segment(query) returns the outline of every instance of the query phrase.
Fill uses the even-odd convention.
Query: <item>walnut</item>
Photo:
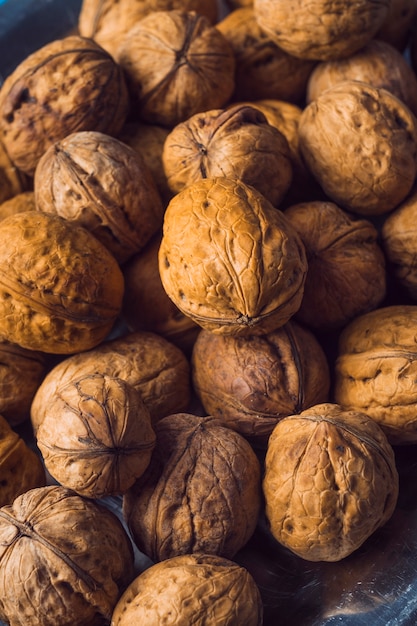
[[[33,488],[45,486],[46,482],[46,475],[44,466],[37,452],[31,448],[19,434],[13,430],[7,420],[0,414],[0,472],[1,476],[0,489],[0,507],[7,505],[12,503],[16,497]]]
[[[106,50],[115,57],[120,45],[134,24],[152,12],[178,9],[186,11],[194,11],[207,17],[213,25],[217,22],[218,12],[217,0],[117,0],[83,0],[81,6],[78,22],[78,30],[82,36],[92,38]]]
[[[126,493],[123,497],[123,515],[138,549],[154,561],[159,561],[179,555],[203,552],[228,558],[232,558],[249,540],[256,528],[261,502],[260,463],[250,444],[239,434],[228,428],[220,421],[210,416],[200,417],[185,413],[178,413],[166,417],[154,424],[157,440],[151,461],[146,471]]]
[[[266,333],[286,323],[300,306],[307,267],[304,246],[283,213],[277,209],[255,189],[241,182],[225,178],[202,180],[187,187],[170,201],[165,214],[163,236],[159,252],[159,266],[162,283],[168,295],[182,312],[192,318],[202,327],[217,333],[248,335]]]
[[[358,549],[371,534],[389,520],[397,503],[399,482],[393,450],[380,427],[365,414],[343,408],[335,404],[324,403],[308,409],[299,415],[289,416],[279,422],[270,437],[266,454],[263,487],[266,502],[265,509],[272,535],[283,545],[299,556],[310,561],[339,561]]]
[[[19,212],[30,211],[36,210],[35,194],[33,190],[27,190],[19,193],[5,201],[0,204],[0,220],[4,219],[4,218]]]
[[[82,131],[69,135],[49,148],[38,162],[34,176],[34,189],[37,209],[45,212],[55,213],[68,220],[82,225],[106,246],[121,265],[137,252],[141,250],[162,225],[163,217],[162,201],[151,172],[140,155],[130,147],[112,136],[94,131]]]
[[[81,626],[99,626],[110,621],[113,610],[121,594],[133,579],[133,551],[130,538],[116,515],[97,501],[85,498],[61,486],[47,486],[33,489],[16,498],[13,504],[0,508],[0,618],[12,626],[21,626],[29,624],[33,626],[72,626],[74,622]]]
[[[26,211],[8,217],[0,221],[0,239],[7,242],[0,252],[0,336],[27,349],[56,354],[67,354],[88,349],[100,343],[110,332],[121,309],[124,288],[123,275],[117,262],[107,249],[87,230],[58,216],[35,211]]]
[[[299,125],[299,136],[300,148],[307,165],[322,187],[328,198],[344,209],[366,216],[381,215],[391,210],[404,199],[411,189],[416,175],[417,143],[417,128],[416,119],[407,106],[389,91],[359,81],[347,80],[326,90],[303,110]]]
[[[285,215],[299,234],[305,246],[308,262],[308,269],[302,303],[296,314],[298,320],[317,331],[326,332],[343,327],[356,316],[378,307],[386,296],[386,283],[385,258],[378,241],[378,230],[369,220],[355,218],[331,202],[317,201],[292,205],[285,210]]]
[[[291,320],[279,329],[260,336],[238,337],[219,335],[203,330],[198,335],[192,353],[192,374],[193,386],[207,413],[223,420],[229,427],[259,443],[266,440],[279,420],[286,415],[298,413],[316,403],[329,401],[330,373],[326,355],[313,333]]]
[[[292,179],[292,163],[287,139],[277,128],[269,124],[263,113],[250,106],[239,104],[226,109],[217,109],[198,113],[173,128],[165,141],[162,158],[167,181],[172,191],[178,192],[193,183],[202,179],[221,177],[239,180],[256,188],[274,205],[278,206],[290,186]]]
[[[233,100],[242,100],[275,99],[287,101],[291,103],[300,103],[304,101],[308,79],[315,65],[314,61],[300,59],[288,54],[276,45],[260,27],[255,18],[253,6],[235,10],[228,14],[216,26],[232,46],[236,58],[235,89],[233,95]]]
[[[18,169],[15,166],[12,162],[8,153],[2,141],[0,139],[0,203],[1,203],[12,198],[18,194],[28,190],[29,186],[29,178]]]
[[[117,57],[120,64],[125,71],[132,96],[134,110],[140,120],[169,127],[173,127],[196,113],[224,106],[232,95],[234,88],[235,57],[229,43],[216,27],[205,16],[192,12],[174,10],[152,12],[129,30],[118,50]]]
[[[385,42],[374,39],[357,52],[344,59],[324,61],[316,65],[309,78],[307,86],[307,102],[314,100],[324,91],[345,80],[358,80],[391,92],[406,104],[415,115],[417,111],[417,77],[405,58],[396,48]]]
[[[384,306],[356,318],[341,332],[335,366],[334,397],[338,403],[367,414],[379,424],[392,444],[412,444],[417,442],[417,420],[415,408],[415,372],[417,360],[417,354],[415,342],[415,330],[417,322],[417,306],[400,304]]]
[[[42,352],[26,349],[5,340],[0,340],[0,414],[7,420],[10,425],[15,426],[20,424],[29,418],[32,400],[47,371],[47,359]]]
[[[112,618],[112,626],[129,626],[140,623],[149,626],[158,626],[171,620],[171,616],[175,614],[176,624],[190,624],[201,614],[203,621],[231,626],[261,626],[263,622],[263,607],[260,592],[252,576],[245,568],[230,560],[213,555],[200,554],[198,555],[188,554],[175,557],[153,565],[136,577],[123,594],[116,606]]]
[[[126,119],[130,103],[123,71],[109,54],[92,40],[74,34],[47,44],[26,57],[5,80],[0,90],[0,136],[13,163],[27,175],[32,176],[39,158],[50,146],[70,133],[83,130],[94,130],[114,135],[120,131]]]
[[[158,254],[161,240],[161,233],[157,233],[144,249],[133,257],[123,268],[125,284],[125,292],[121,315],[130,331],[149,331],[161,335],[177,346],[187,354],[190,352],[200,328],[191,318],[183,314],[168,296],[162,285],[159,272]]]
[[[358,50],[374,37],[386,18],[391,0],[358,0],[352,3],[338,0],[299,0],[290,3],[286,0],[254,0],[254,11],[260,27],[286,52],[300,58],[316,60],[328,60],[346,57]]]
[[[151,425],[150,413],[137,390],[121,379],[99,374],[86,375],[74,379],[60,388],[50,400],[48,410],[36,433],[36,440],[48,473],[62,485],[69,488],[86,497],[97,498],[123,494],[144,472],[150,461],[155,441],[155,435]]]
[[[31,420],[35,431],[48,412],[51,402],[60,389],[84,375],[100,374],[122,379],[139,391],[146,406],[150,412],[153,422],[173,412],[187,409],[190,399],[190,369],[188,360],[180,349],[169,341],[155,333],[138,331],[103,342],[92,350],[72,355],[54,366],[45,377],[36,393],[31,406]]]
[[[415,251],[417,238],[417,188],[415,185],[410,194],[385,219],[381,228],[381,236],[382,246],[388,261],[388,273],[393,276],[397,285],[404,290],[411,300],[417,301],[417,260]]]

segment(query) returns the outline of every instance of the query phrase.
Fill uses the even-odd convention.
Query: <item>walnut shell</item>
[[[32,211],[36,210],[35,194],[33,190],[27,190],[19,193],[5,201],[0,204],[0,220],[4,219],[4,218],[17,213],[28,211]]]
[[[35,431],[48,412],[50,404],[60,389],[72,381],[84,375],[100,374],[122,379],[139,391],[145,404],[150,412],[153,422],[173,412],[186,409],[190,400],[190,369],[188,360],[179,348],[164,338],[154,333],[139,330],[105,342],[91,350],[70,356],[53,367],[38,388],[31,406],[31,420]]]
[[[177,9],[188,11],[194,11],[207,17],[213,25],[217,22],[218,12],[217,0],[116,0],[83,0],[81,6],[78,22],[78,30],[82,36],[92,38],[115,58],[120,45],[134,24],[152,12],[157,11],[167,11]]]
[[[308,409],[299,415],[286,417],[277,424],[270,438],[266,455],[263,488],[266,502],[265,509],[273,536],[283,545],[299,556],[310,561],[339,561],[358,549],[373,532],[387,522],[394,511],[398,496],[399,482],[394,453],[384,434],[377,424],[366,415],[334,404],[325,403]]]
[[[173,128],[165,141],[162,158],[167,181],[172,191],[177,193],[198,180],[220,177],[238,180],[257,189],[274,205],[278,206],[290,186],[292,179],[292,163],[287,139],[278,129],[269,124],[263,113],[253,107],[239,104],[226,109],[217,109],[198,113]]]
[[[412,444],[417,442],[417,418],[415,408],[415,383],[417,360],[417,352],[415,342],[415,330],[417,322],[417,306],[409,305],[389,305],[367,313],[356,318],[343,330],[340,336],[335,369],[334,394],[335,401],[354,410],[363,411],[379,424],[392,444]]]
[[[163,236],[159,252],[159,266],[162,283],[168,295],[183,313],[188,315],[202,327],[217,333],[248,335],[266,333],[286,323],[298,308],[301,302],[307,266],[305,251],[300,239],[281,211],[275,208],[255,189],[241,182],[225,178],[202,180],[189,186],[175,196],[168,205],[164,219]]]
[[[0,340],[0,414],[7,420],[10,425],[15,426],[29,418],[32,400],[47,371],[47,361],[44,354],[40,352],[26,349],[4,340]]]
[[[300,59],[288,54],[276,45],[260,27],[256,20],[254,11],[252,6],[235,10],[228,14],[216,26],[232,46],[236,58],[235,89],[233,95],[233,100],[279,99],[293,103],[300,103],[304,101],[308,79],[315,65],[314,61]]]
[[[340,2],[340,0],[298,0],[291,2],[287,0],[254,0],[254,11],[259,25],[279,47],[296,57],[314,60],[326,60],[343,58],[358,50],[374,37],[386,18],[391,0],[357,0],[353,2]]]
[[[416,175],[417,141],[417,128],[416,119],[407,106],[389,91],[359,81],[347,80],[328,89],[304,109],[299,124],[299,136],[300,148],[307,165],[329,198],[342,208],[367,216],[383,214],[391,210],[403,200],[412,188]]]
[[[219,335],[203,330],[198,335],[192,353],[192,379],[194,388],[207,413],[223,420],[227,426],[258,442],[266,440],[279,420],[284,416],[300,412],[312,405],[329,400],[330,373],[326,355],[313,333],[291,320],[279,329],[260,336],[248,337],[238,337]]]
[[[159,561],[183,554],[203,552],[231,558],[245,545],[255,530],[261,505],[260,463],[249,443],[241,436],[213,417],[199,417],[185,412],[168,416],[154,424],[157,440],[151,461],[146,471],[123,497],[123,515],[138,549],[154,561]]]
[[[417,77],[406,59],[396,48],[385,42],[373,39],[360,50],[344,59],[321,62],[315,67],[309,77],[307,87],[307,102],[311,102],[327,89],[346,80],[358,80],[379,88],[383,88],[392,93],[405,103],[413,113],[417,114]]]
[[[1,476],[0,489],[0,507],[7,505],[12,503],[16,497],[33,488],[41,487],[46,485],[46,475],[44,466],[38,453],[30,447],[18,433],[13,430],[6,419],[0,414],[0,472]]]
[[[0,136],[11,159],[17,168],[31,177],[39,159],[50,146],[70,133],[83,130],[95,130],[117,136],[125,121],[130,106],[128,93],[123,72],[110,55],[92,40],[74,34],[47,44],[26,57],[5,80],[0,90]]]
[[[0,221],[0,239],[8,243],[0,250],[0,336],[27,349],[58,354],[67,354],[88,349],[100,343],[110,332],[121,309],[124,288],[123,275],[114,257],[95,237],[83,228],[58,216],[34,211],[27,211],[10,216]]]
[[[386,283],[385,258],[378,240],[378,230],[369,220],[355,218],[331,202],[317,201],[293,205],[285,210],[285,215],[299,234],[305,246],[308,262],[308,269],[302,302],[296,316],[301,322],[318,331],[327,332],[333,329],[340,329],[356,316],[378,307],[386,296]]]
[[[76,623],[80,626],[99,626],[110,621],[113,610],[121,594],[134,577],[132,544],[129,537],[117,516],[98,502],[84,498],[61,486],[47,486],[31,490],[15,499],[14,504],[0,508],[0,617],[12,626],[71,626]]]
[[[82,131],[69,135],[49,148],[38,162],[34,176],[34,189],[37,209],[49,213],[55,213],[68,220],[79,224],[91,232],[113,255],[121,265],[137,252],[141,250],[162,225],[163,217],[163,207],[161,198],[152,175],[141,156],[131,148],[112,136],[94,131]]]
[[[175,624],[190,624],[197,619],[204,624],[226,624],[230,626],[261,626],[263,622],[263,607],[260,592],[250,573],[243,567],[227,559],[213,555],[195,554],[177,556],[153,565],[133,580],[116,605],[112,618],[112,626],[130,626],[135,623],[150,626],[158,626],[171,620],[171,616],[175,614]]]
[[[117,57],[126,74],[134,103],[134,110],[140,120],[169,127],[173,127],[196,113],[224,106],[232,95],[234,88],[235,57],[230,45],[222,34],[205,16],[192,12],[174,10],[152,12],[129,30],[118,50]]]
[[[48,473],[62,485],[86,497],[98,498],[123,494],[144,472],[150,461],[155,442],[155,435],[151,425],[150,413],[137,390],[121,379],[99,374],[81,376],[59,388],[49,404],[49,408],[36,433],[36,440]]]

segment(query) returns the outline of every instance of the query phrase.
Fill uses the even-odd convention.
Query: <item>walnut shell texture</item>
[[[299,125],[300,148],[307,165],[329,198],[344,209],[366,216],[381,215],[395,208],[410,192],[416,176],[417,140],[416,118],[405,104],[390,92],[359,81],[347,80],[330,87],[303,110]]]
[[[282,49],[296,57],[314,60],[323,60],[343,58],[357,51],[372,39],[382,25],[387,15],[391,0],[358,0],[348,3],[343,0],[297,0],[290,2],[286,0],[254,0],[254,10],[259,25]]]
[[[60,388],[51,400],[48,411],[36,432],[36,440],[48,473],[62,485],[86,497],[97,498],[122,494],[142,475],[150,461],[155,442],[155,435],[152,428],[150,414],[138,391],[121,379],[97,374],[83,376]]]
[[[165,126],[171,128],[198,112],[223,107],[231,97],[235,83],[235,59],[233,51],[226,39],[206,17],[195,12],[173,10],[152,12],[130,29],[118,50],[117,58],[127,77],[133,102],[133,108],[140,120]]]
[[[250,573],[243,567],[227,559],[213,555],[195,554],[176,556],[153,565],[137,577],[132,582],[122,596],[116,606],[112,618],[112,626],[129,626],[140,623],[149,626],[158,626],[169,621],[174,614],[177,626],[187,626],[197,619],[200,624],[226,624],[230,626],[262,626],[263,608],[259,590]]]
[[[385,306],[357,317],[343,330],[339,340],[338,354],[335,365],[334,398],[336,402],[352,409],[365,412],[380,425],[391,443],[397,445],[417,443],[417,419],[415,409],[416,396],[415,391],[415,379],[417,367],[417,353],[415,345],[415,330],[417,322],[417,306],[400,304]]]
[[[0,334],[7,340],[28,349],[57,354],[67,354],[88,349],[100,343],[110,332],[121,310],[124,288],[123,275],[117,262],[108,250],[87,230],[58,216],[35,211],[27,211],[10,216],[0,221],[0,239],[7,243],[0,252]]]
[[[350,411],[335,404],[324,403],[308,409],[299,415],[286,417],[277,424],[270,438],[265,461],[265,471],[263,486],[266,503],[266,513],[272,533],[277,540],[296,554],[309,561],[339,561],[358,549],[375,530],[386,523],[391,516],[397,503],[399,483],[393,450],[379,426],[368,416],[359,412]]]
[[[155,562],[183,554],[204,552],[210,554],[231,558],[245,545],[254,532],[260,511],[261,502],[260,463],[250,444],[239,434],[223,425],[221,421],[211,417],[198,417],[191,414],[181,413],[168,416],[155,423],[156,445],[150,464],[143,475],[123,497],[123,514],[135,542],[139,549]]]
[[[31,421],[35,430],[48,412],[50,403],[59,389],[83,375],[100,374],[122,379],[139,391],[145,404],[150,412],[153,422],[173,412],[187,409],[190,398],[190,368],[188,360],[180,349],[169,341],[155,333],[143,331],[136,331],[102,343],[94,349],[68,357],[53,367],[45,377],[37,391],[31,406]]]
[[[81,131],[72,134],[57,142],[44,153],[37,165],[34,177],[34,189],[37,208],[42,211],[57,214],[86,228],[109,250],[121,265],[141,250],[162,225],[163,217],[162,201],[151,172],[140,155],[127,145],[112,136],[94,131]]]
[[[326,356],[315,335],[292,320],[277,330],[260,336],[238,337],[219,335],[203,330],[198,335],[192,353],[192,374],[193,386],[207,413],[221,419],[231,428],[256,441],[266,440],[279,420],[284,416],[298,413],[313,405],[329,400],[330,372]]]
[[[162,157],[164,169],[171,191],[178,192],[201,179],[221,177],[238,180],[257,189],[275,206],[279,205],[291,185],[293,172],[290,150],[286,137],[275,127],[269,124],[264,114],[257,109],[242,103],[225,109],[217,109],[198,113],[173,128],[165,141]]]
[[[159,254],[159,271],[164,289],[179,309],[203,327],[214,332],[229,334],[262,334],[285,324],[298,308],[301,302],[307,266],[304,246],[283,213],[277,209],[257,190],[239,181],[224,178],[202,180],[187,187],[171,200],[165,213],[162,239]]]
[[[23,191],[6,200],[0,204],[0,220],[1,220],[10,215],[14,215],[16,213],[27,211],[32,211],[36,210],[35,194],[33,190],[26,190],[28,191]]]
[[[25,58],[6,79],[0,90],[0,136],[11,159],[17,168],[29,176],[33,175],[38,160],[49,146],[73,132],[84,130],[94,130],[114,135],[120,131],[126,119],[130,103],[124,74],[112,57],[92,40],[74,34],[46,44]]]
[[[122,592],[134,577],[132,544],[129,537],[117,516],[98,502],[80,496],[61,486],[46,486],[28,491],[14,500],[13,504],[0,508],[0,617],[12,626],[57,626],[74,625],[74,619],[79,626],[99,626],[110,621],[113,610]]]

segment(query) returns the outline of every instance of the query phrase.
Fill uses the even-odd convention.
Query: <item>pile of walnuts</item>
[[[332,3],[314,0],[194,1],[188,0],[83,0],[76,32],[46,44],[21,61],[0,87],[0,468],[0,618],[12,626],[127,626],[133,622],[156,626],[176,615],[175,624],[259,626],[268,620],[259,572],[242,563],[241,554],[263,524],[271,541],[304,561],[337,562],[352,554],[396,514],[400,484],[396,455],[399,446],[417,444],[416,341],[417,311],[417,69],[416,2],[408,0],[359,0],[332,11]],[[104,504],[113,497],[121,504],[119,516]]]

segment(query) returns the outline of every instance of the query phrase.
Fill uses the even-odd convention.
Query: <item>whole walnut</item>
[[[121,310],[124,288],[123,275],[117,262],[108,250],[87,230],[58,216],[37,211],[25,211],[8,217],[0,221],[0,239],[5,243],[0,250],[0,335],[6,340],[31,350],[57,354],[66,354],[89,349],[100,343],[110,332]]]
[[[165,141],[162,158],[167,181],[172,191],[179,192],[191,184],[200,180],[221,177],[238,180],[257,189],[275,206],[278,206],[291,185],[293,169],[287,138],[275,127],[269,124],[264,114],[257,109],[247,105],[238,104],[226,109],[216,109],[196,114],[173,128]]]
[[[5,80],[0,90],[0,137],[14,165],[27,175],[32,176],[39,159],[50,146],[70,133],[83,130],[94,130],[115,135],[121,130],[127,116],[130,104],[125,78],[121,68],[107,52],[92,40],[74,34],[46,44],[25,58]]]
[[[55,213],[86,228],[110,251],[121,265],[142,249],[154,234],[161,228],[163,219],[163,204],[153,176],[139,153],[112,136],[94,131],[81,131],[69,135],[51,146],[38,161],[34,176],[34,190],[37,209],[49,213]]]
[[[115,606],[121,594],[134,578],[134,558],[131,540],[117,516],[97,501],[85,498],[61,486],[47,486],[33,489],[16,498],[13,503],[0,509],[0,618],[12,626],[71,626],[75,623],[79,626],[99,626],[109,623]]]
[[[10,215],[14,215],[16,213],[27,211],[32,211],[36,210],[35,195],[33,190],[27,190],[19,193],[5,201],[0,204],[0,220],[1,220]]]
[[[38,453],[27,444],[23,438],[16,432],[12,428],[6,419],[0,414],[0,473],[1,477],[0,486],[0,507],[11,504],[15,498],[32,488],[42,487],[46,485],[46,474],[44,466]]]
[[[395,47],[381,40],[373,39],[357,52],[344,59],[324,61],[316,65],[309,77],[307,85],[307,102],[311,102],[327,89],[346,80],[358,80],[379,88],[383,88],[392,93],[405,103],[413,113],[417,114],[417,77],[407,60]]]
[[[206,553],[231,558],[247,543],[255,530],[261,506],[261,472],[260,463],[250,444],[239,434],[224,425],[221,421],[210,416],[200,417],[186,413],[178,413],[167,416],[155,424],[156,443],[150,464],[142,476],[123,496],[123,515],[138,549],[155,562],[183,554]]]
[[[123,269],[125,285],[125,292],[121,315],[130,331],[149,331],[160,335],[179,347],[186,355],[190,352],[200,328],[191,318],[183,314],[168,296],[162,285],[159,272],[158,254],[162,235],[158,232],[142,251],[130,259]]]
[[[391,210],[403,200],[411,190],[416,176],[417,142],[417,125],[415,117],[407,106],[389,91],[359,81],[346,80],[326,90],[304,109],[299,124],[299,135],[300,149],[308,167],[330,199],[344,209],[366,216],[381,215]]]
[[[82,376],[99,374],[122,379],[138,391],[151,415],[153,422],[173,412],[184,410],[189,406],[191,392],[189,363],[183,352],[171,342],[156,333],[141,331],[127,333],[122,336],[104,341],[93,349],[67,357],[52,368],[45,377],[36,393],[31,406],[31,421],[35,431],[48,413],[50,406],[59,390]]]
[[[329,400],[330,380],[329,366],[323,349],[313,334],[292,320],[278,329],[260,336],[246,337],[219,335],[203,330],[198,335],[192,353],[192,373],[193,387],[207,413],[223,420],[227,426],[258,443],[266,441],[278,421],[287,415],[298,413],[315,404]]]
[[[332,202],[316,201],[292,205],[285,210],[285,215],[301,237],[307,253],[308,269],[302,303],[296,314],[298,320],[317,331],[326,332],[343,327],[356,316],[378,307],[385,298],[387,285],[384,254],[379,244],[377,228],[370,221],[350,215]]]
[[[393,450],[380,427],[364,413],[344,408],[335,404],[325,403],[308,409],[299,415],[289,416],[279,422],[270,437],[265,460],[265,472],[263,482],[266,514],[272,534],[277,541],[302,558],[311,561],[339,561],[358,549],[375,530],[385,524],[393,514],[398,499],[399,481]]]
[[[46,468],[50,475],[61,484],[86,497],[98,498],[123,494],[144,472],[150,461],[155,442],[155,435],[152,428],[150,414],[138,391],[122,379],[100,374],[87,375],[72,380],[59,389],[51,399],[48,410],[36,433],[36,441]]]
[[[294,103],[300,103],[304,101],[308,79],[315,65],[315,61],[301,59],[288,54],[276,45],[258,25],[252,5],[232,11],[218,23],[217,27],[231,44],[236,58],[235,87],[233,99],[237,101],[241,100],[276,99]]]
[[[288,53],[304,59],[327,60],[346,57],[358,50],[374,37],[386,18],[391,0],[358,0],[351,2],[336,0],[297,0],[290,2],[286,0],[254,0],[254,9],[256,18],[260,26],[276,44]]]
[[[286,323],[300,306],[307,269],[307,264],[304,247],[296,232],[280,210],[276,208],[257,190],[237,180],[218,178],[202,180],[187,187],[171,200],[165,213],[162,241],[159,252],[159,267],[162,283],[168,295],[184,314],[188,315],[202,327],[217,333],[246,335],[266,333]]]
[[[218,4],[216,0],[82,0],[78,23],[78,30],[81,35],[93,39],[115,57],[117,54],[118,48],[134,24],[149,14],[155,11],[167,11],[176,9],[187,11],[194,11],[207,17],[213,25],[217,22],[218,12]]]
[[[133,103],[133,112],[138,119],[150,123],[163,125],[171,128],[198,112],[223,107],[229,100],[234,90],[235,57],[231,46],[219,30],[204,16],[192,11],[171,10],[152,12],[141,20],[129,30],[117,52],[117,59],[126,74]]]
[[[186,626],[197,622],[206,626],[221,624],[232,626],[261,626],[263,622],[263,607],[260,592],[252,576],[247,569],[228,559],[213,555],[201,554],[188,554],[167,559],[150,567],[135,578],[125,591],[116,606],[112,618],[111,626],[130,626],[134,624],[146,624],[146,626],[159,626],[170,621],[174,614],[176,626]]]
[[[340,336],[334,374],[334,397],[336,402],[354,410],[363,411],[379,424],[392,445],[413,444],[417,442],[417,418],[415,408],[415,382],[417,359],[415,332],[417,321],[417,306],[400,304],[385,306],[357,317],[343,330]]]
[[[42,352],[26,349],[5,340],[0,339],[0,415],[6,419],[12,427],[20,424],[29,418],[32,400],[48,369],[47,357]]]
[[[381,227],[381,239],[382,247],[388,260],[388,273],[413,301],[417,301],[417,259],[415,254],[417,238],[417,188],[415,185],[410,194],[385,219]]]

